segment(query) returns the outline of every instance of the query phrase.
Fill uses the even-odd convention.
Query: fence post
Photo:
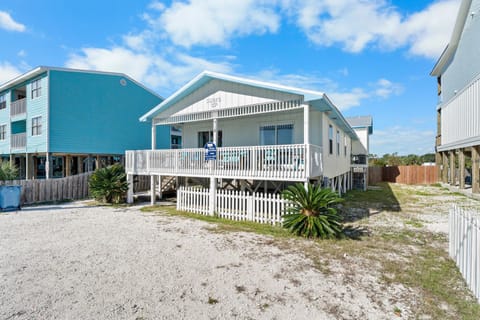
[[[256,193],[253,193],[250,195],[247,194],[247,220],[252,221],[254,221],[253,215],[254,207],[254,194]]]

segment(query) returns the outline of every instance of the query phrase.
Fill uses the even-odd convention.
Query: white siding
[[[443,106],[442,105],[441,126],[441,146],[448,145],[459,144],[480,139],[480,78],[479,78],[466,87],[464,91],[460,92],[450,101]]]
[[[192,112],[196,112],[208,110],[212,110],[213,103],[217,104],[214,108],[226,108],[266,102],[280,101],[297,100],[302,99],[302,96],[261,88],[252,87],[241,84],[218,80],[212,80],[174,105],[164,113],[162,113],[162,117],[166,117],[175,114],[183,114]]]
[[[303,143],[303,110],[301,111],[277,113],[230,119],[222,119],[218,120],[218,130],[222,130],[222,138],[223,146],[252,146],[259,145],[260,137],[260,128],[262,125],[275,124],[294,124],[294,131],[293,144],[299,144]],[[212,121],[206,121],[202,122],[185,124],[182,131],[183,135],[183,148],[194,148],[198,147],[197,143],[197,133],[201,131],[212,131]],[[311,143],[316,144],[312,139]]]
[[[363,154],[367,154],[369,149],[369,137],[368,128],[355,128],[354,130],[359,138],[359,141],[354,143],[352,147],[352,152],[354,155]]]
[[[332,122],[328,117],[324,116],[323,119],[323,153],[324,175],[326,177],[332,178],[350,171],[351,153],[351,138],[348,139],[347,154],[345,157],[343,150],[343,141],[345,133]],[[329,152],[329,137],[328,135],[329,125],[332,125],[333,129],[333,151],[331,155]],[[340,155],[337,154],[336,137],[336,133],[338,129],[340,132]]]

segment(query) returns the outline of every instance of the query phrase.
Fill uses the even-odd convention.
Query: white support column
[[[128,174],[127,177],[128,186],[127,197],[127,203],[131,204],[132,202],[133,204],[133,176],[132,174]]]
[[[213,216],[215,212],[216,204],[216,192],[217,186],[216,179],[213,175],[214,161],[217,161],[215,160],[209,160],[210,162],[211,175],[210,180],[210,185],[209,206],[209,214]],[[217,147],[218,137],[218,121],[216,117],[216,115],[214,115],[213,122],[213,142]]]
[[[162,177],[160,174],[158,177],[158,187],[159,199],[161,200],[163,195],[162,194]]]
[[[150,194],[151,200],[150,202],[152,206],[155,205],[156,201],[156,176],[152,174],[150,177]],[[154,150],[156,149],[156,127],[152,119],[151,138],[151,149]],[[149,156],[147,152],[147,163],[150,158],[150,154]]]
[[[46,178],[47,180],[50,179],[50,165],[51,157],[50,153],[47,152],[46,154],[45,169]]]
[[[304,130],[304,143],[306,146],[304,163],[305,169],[305,173],[307,181],[310,177],[311,171],[311,166],[310,159],[311,161],[310,152],[310,145],[309,147],[310,142],[309,121],[309,115],[310,107],[307,103],[304,106],[304,124],[303,122]]]
[[[150,203],[152,206],[155,205],[156,201],[156,181],[156,176],[152,174],[150,178],[150,193],[151,199]]]
[[[151,137],[151,149],[154,150],[156,149],[156,128],[155,123],[154,125],[152,120]]]
[[[310,144],[309,124],[309,106],[307,103],[304,107],[304,124],[303,122],[304,130],[304,143],[306,144]]]

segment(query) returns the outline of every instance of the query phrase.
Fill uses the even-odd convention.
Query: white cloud
[[[344,111],[353,107],[361,106],[362,101],[370,97],[370,94],[364,91],[364,89],[359,88],[355,88],[348,92],[333,92],[330,94],[327,93],[328,96],[331,97],[332,101],[340,110]]]
[[[19,69],[7,62],[0,62],[0,84],[2,84],[18,76],[22,73]]]
[[[364,100],[379,98],[386,99],[393,95],[400,95],[403,91],[403,87],[399,84],[383,78],[369,84],[364,88],[357,87],[349,89],[341,88],[339,83],[331,79],[313,74],[282,74],[279,70],[273,69],[265,69],[254,75],[254,78],[269,82],[278,83],[289,86],[300,88],[313,90],[325,93],[340,110],[344,111],[353,107],[361,106]]]
[[[380,79],[372,85],[375,89],[374,90],[374,95],[381,98],[385,99],[391,96],[392,95],[398,95],[402,93],[403,92],[403,88],[400,84],[394,83],[386,79]]]
[[[226,62],[215,63],[201,58],[197,58],[183,53],[176,53],[172,55],[168,53],[171,50],[166,50],[162,53],[146,52],[140,52],[124,47],[118,46],[110,49],[100,48],[83,48],[80,53],[71,55],[65,65],[70,68],[97,70],[124,73],[154,89],[158,90],[162,94],[170,93],[179,86],[184,84],[188,81],[195,75],[206,69],[214,71],[228,73],[232,71],[231,66]]]
[[[93,48],[83,48],[81,53],[72,55],[65,65],[70,68],[100,70],[114,72],[122,72],[136,79],[142,79],[147,74],[148,68],[151,62],[148,56],[140,53],[135,53],[127,49],[119,47],[115,47],[111,49]]]
[[[370,147],[371,153],[376,154],[380,156],[384,154],[398,152],[399,155],[416,154],[434,153],[435,134],[434,130],[421,130],[413,127],[393,126],[380,130],[375,130],[370,140]]]
[[[366,0],[284,0],[283,5],[291,15],[295,16],[298,25],[312,42],[318,45],[324,46],[341,45],[346,52],[359,53],[369,46],[376,46],[384,50],[391,50],[407,46],[410,54],[433,58],[437,58],[447,44],[452,31],[459,5],[460,0],[438,0],[423,10],[409,15],[403,15],[386,0],[378,0],[374,1]]]
[[[456,0],[446,0],[434,3],[428,7],[423,11],[414,14],[407,18],[402,27],[409,36],[410,47],[409,51],[411,54],[434,58],[438,58],[447,45],[450,38],[458,11],[460,1]]]
[[[26,29],[25,25],[22,24],[17,22],[12,18],[10,14],[4,11],[0,11],[0,29],[4,29],[10,31],[24,32]]]
[[[275,33],[278,29],[280,24],[280,17],[268,1],[244,0],[240,1],[236,0],[189,0],[186,2],[174,1],[171,6],[165,9],[158,18],[146,17],[151,24],[158,30],[165,32],[166,34],[174,44],[189,47],[193,45],[227,45],[232,36],[243,36],[253,34]]]

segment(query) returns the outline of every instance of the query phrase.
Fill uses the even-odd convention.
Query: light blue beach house
[[[460,6],[453,32],[448,45],[431,71],[431,76],[437,77],[438,89],[437,120],[436,153],[436,161],[440,168],[441,181],[454,185],[458,185],[462,190],[470,185],[473,193],[480,193],[480,61],[480,0],[462,0]]]
[[[150,148],[149,138],[151,133],[151,125],[136,121],[139,117],[164,100],[160,96],[124,74],[48,67],[41,66],[5,83],[0,86],[0,155],[5,160],[12,160],[20,169],[21,177],[26,179],[41,178],[62,177],[87,171],[116,162],[121,162],[126,149],[135,149]],[[167,126],[157,127],[156,149],[171,148],[171,129]]]

